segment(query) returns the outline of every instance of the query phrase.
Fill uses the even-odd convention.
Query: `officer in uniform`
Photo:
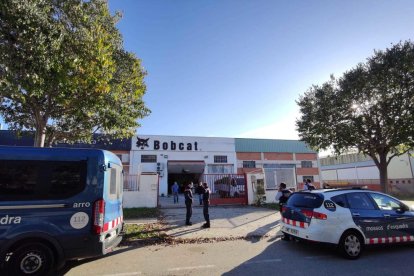
[[[210,228],[209,208],[210,198],[210,190],[207,183],[203,183],[203,213],[206,223],[202,225],[202,228]]]
[[[192,225],[192,223],[190,221],[190,219],[192,215],[192,205],[193,201],[192,188],[192,184],[190,184],[186,186],[184,193],[186,209],[186,225]]]

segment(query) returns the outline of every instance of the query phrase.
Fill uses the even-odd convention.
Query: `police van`
[[[0,262],[2,269],[12,275],[46,275],[63,266],[66,260],[94,257],[110,252],[120,243],[123,219],[122,203],[123,179],[122,163],[115,154],[103,150],[91,149],[38,148],[20,147],[0,147]]]
[[[336,245],[343,256],[349,259],[357,259],[363,251],[364,246],[378,244],[390,244],[414,242],[414,212],[407,205],[395,198],[379,192],[359,189],[331,189],[329,190],[316,190],[309,192],[298,192],[291,195],[286,204],[282,209],[282,231],[287,239],[295,239],[332,244]]]

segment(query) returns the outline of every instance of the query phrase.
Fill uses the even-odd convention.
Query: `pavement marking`
[[[281,259],[265,259],[263,260],[252,261],[246,262],[244,264],[248,265],[249,264],[256,264],[265,263],[280,262],[283,260]]]
[[[213,265],[203,265],[201,266],[197,266],[185,267],[181,267],[171,268],[166,271],[176,271],[187,270],[198,269],[213,268],[217,266]]]
[[[143,273],[141,272],[128,272],[126,273],[107,274],[102,275],[104,276],[129,276],[136,275],[140,275]]]

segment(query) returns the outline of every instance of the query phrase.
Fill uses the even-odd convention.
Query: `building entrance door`
[[[205,165],[204,161],[181,161],[170,160],[168,163],[168,193],[171,194],[171,188],[175,181],[179,184],[180,188],[180,194],[184,191],[185,186],[191,183],[195,184],[201,182],[201,177],[204,171]]]

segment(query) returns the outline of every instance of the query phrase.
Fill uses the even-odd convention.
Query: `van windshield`
[[[287,202],[287,206],[293,207],[306,208],[317,208],[321,206],[323,202],[324,198],[322,194],[306,193],[293,193],[289,198]]]

